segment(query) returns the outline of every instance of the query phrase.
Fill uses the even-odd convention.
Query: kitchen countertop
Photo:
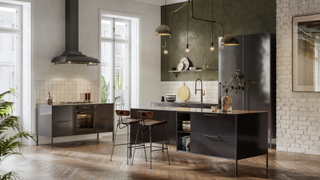
[[[211,109],[203,108],[194,108],[176,107],[147,107],[143,108],[130,108],[133,109],[150,110],[150,111],[154,110],[163,111],[168,111],[185,112],[192,112],[203,113],[220,114],[236,114],[234,115],[241,114],[247,114],[264,113],[268,113],[265,111],[257,111],[239,110],[232,110],[232,112],[222,112],[222,110],[218,109],[217,112],[212,112]]]
[[[153,101],[151,102],[158,103],[171,103],[186,104],[202,104],[206,105],[217,104],[219,103],[208,103],[194,102],[190,102],[192,101],[188,102],[189,101],[184,102],[180,102],[174,101],[176,102],[171,102],[163,101],[165,102],[157,101]]]
[[[53,105],[43,104],[38,104],[39,107],[39,105],[42,106],[62,106],[77,105],[92,105],[107,104],[112,104],[112,105],[115,103],[85,103],[71,104],[66,104],[54,103]]]

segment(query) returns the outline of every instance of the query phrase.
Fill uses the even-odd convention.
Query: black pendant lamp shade
[[[221,45],[224,46],[232,46],[239,45],[239,40],[235,36],[231,34],[228,34],[224,36],[221,41]]]
[[[90,57],[88,57],[80,52],[78,49],[79,45],[79,36],[78,38],[79,32],[79,18],[78,14],[79,4],[79,0],[66,0],[66,27],[65,32],[66,30],[65,50],[62,55],[55,57],[51,62],[55,64],[85,64],[89,66],[94,66],[99,64],[100,63],[98,59]]]

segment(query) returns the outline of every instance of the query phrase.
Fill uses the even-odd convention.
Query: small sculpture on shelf
[[[231,92],[233,92],[233,94],[237,94],[239,90],[245,91],[245,89],[250,89],[250,85],[248,84],[255,84],[255,82],[251,82],[248,78],[248,80],[246,83],[244,79],[244,75],[239,69],[238,71],[237,69],[236,74],[232,74],[232,78],[229,81],[230,82],[228,86],[228,81],[225,82],[225,83],[226,84],[221,87],[226,89],[223,91],[225,92],[225,96],[222,97],[221,102],[221,108],[223,112],[231,112],[232,110],[232,99],[228,94],[229,90]],[[240,82],[236,85],[232,85],[233,83],[236,79]]]

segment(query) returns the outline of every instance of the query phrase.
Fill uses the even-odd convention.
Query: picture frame
[[[292,18],[292,92],[320,92],[320,14],[313,14],[315,15],[298,16]]]

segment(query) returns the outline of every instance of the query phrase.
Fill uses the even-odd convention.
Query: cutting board
[[[178,91],[178,97],[182,102],[186,102],[189,98],[190,96],[190,92],[189,88],[185,86],[185,82],[183,82],[183,86],[180,87]]]

